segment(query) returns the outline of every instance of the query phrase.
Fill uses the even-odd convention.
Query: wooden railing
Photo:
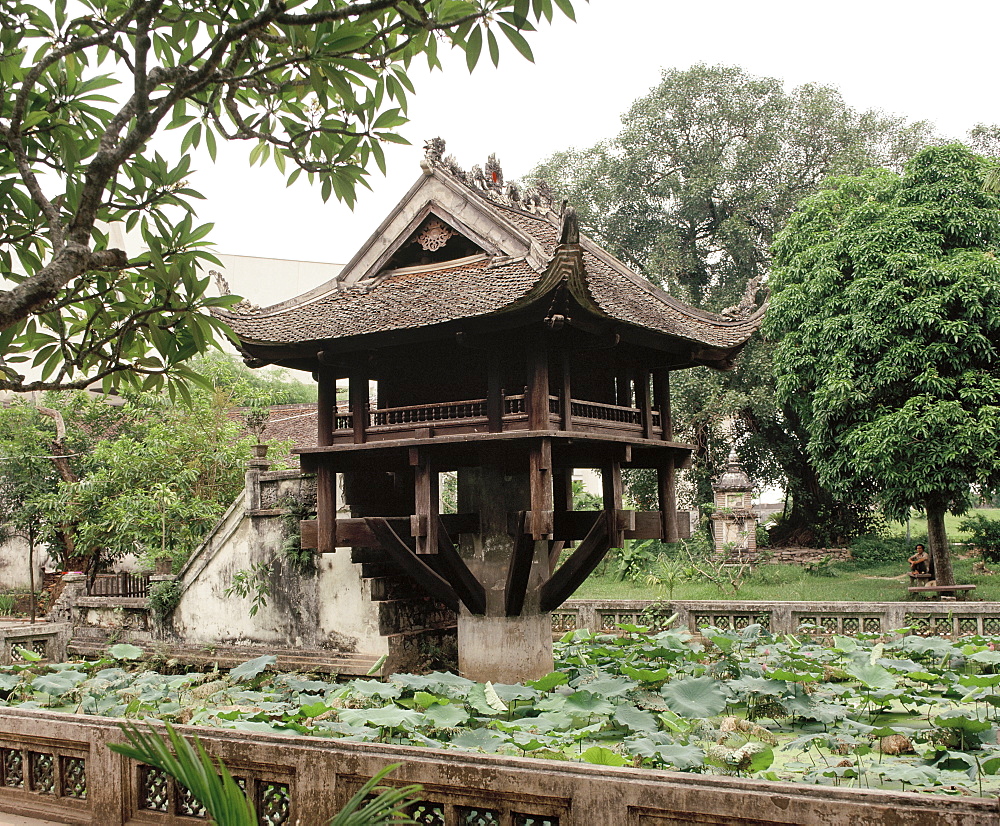
[[[108,574],[98,574],[88,588],[88,596],[129,597],[147,597],[149,588],[149,574],[133,574],[125,572]]]
[[[383,408],[369,408],[366,413],[365,431],[382,434],[422,427],[444,426],[483,425],[488,421],[488,399],[476,399]],[[573,423],[581,426],[638,431],[643,429],[643,412],[637,408],[573,399],[570,404]],[[521,393],[502,396],[501,415],[504,423],[521,422],[527,418],[527,394]],[[354,428],[354,414],[338,411],[333,418],[335,439],[340,440]],[[548,414],[550,422],[557,422],[563,410],[561,398],[557,395],[548,395]],[[659,411],[653,410],[651,414],[651,427],[658,431],[662,425]]]
[[[437,403],[432,405],[422,405],[373,409],[369,411],[369,424],[371,428],[403,426],[413,424],[429,423],[465,419],[486,419],[487,399],[475,399],[461,401]]]
[[[640,409],[600,403],[572,400],[571,405],[572,414],[574,418],[632,426],[637,428],[642,426],[642,413]]]

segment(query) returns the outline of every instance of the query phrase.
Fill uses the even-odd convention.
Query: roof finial
[[[425,154],[424,159],[428,165],[433,166],[439,165],[442,160],[446,146],[445,140],[440,137],[435,137],[425,142],[424,147]]]
[[[575,208],[568,204],[567,200],[562,201],[561,219],[560,244],[579,244],[580,240],[578,220]]]

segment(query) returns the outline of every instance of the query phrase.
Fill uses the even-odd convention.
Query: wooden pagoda
[[[570,596],[608,551],[629,538],[678,539],[674,471],[689,464],[692,446],[675,440],[670,418],[670,372],[700,365],[726,370],[758,326],[763,312],[750,304],[723,317],[693,309],[653,286],[579,232],[572,207],[555,212],[544,194],[507,187],[495,158],[467,173],[443,155],[443,141],[429,143],[421,177],[335,280],[287,302],[262,309],[247,307],[226,314],[250,366],[273,364],[311,372],[319,384],[318,447],[300,450],[303,468],[317,475],[318,517],[302,531],[322,554],[349,546],[361,559],[374,548],[437,600],[458,612],[459,667],[468,677],[507,682],[540,676],[552,669],[550,612]],[[658,477],[659,511],[639,512],[622,509],[622,469],[651,468]],[[572,474],[576,468],[598,468],[603,482],[603,510],[573,511]],[[441,473],[457,470],[457,512],[442,513],[439,493]],[[338,518],[336,488],[339,474],[351,518]],[[338,401],[338,386],[347,388],[346,404]]]

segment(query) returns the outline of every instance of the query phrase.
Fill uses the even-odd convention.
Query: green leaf
[[[264,672],[268,666],[272,665],[277,662],[277,657],[273,655],[263,655],[238,665],[228,673],[233,681],[242,682],[252,680]]]
[[[607,748],[598,746],[594,746],[584,751],[581,755],[581,759],[586,762],[597,765],[612,766],[623,766],[628,763],[622,756]]]
[[[120,643],[107,648],[107,654],[111,657],[118,660],[136,660],[142,657],[144,652],[141,647],[126,643]]]
[[[676,680],[666,684],[659,691],[670,709],[682,717],[697,718],[711,717],[722,712],[727,705],[727,696],[716,680],[709,677],[696,677]]]

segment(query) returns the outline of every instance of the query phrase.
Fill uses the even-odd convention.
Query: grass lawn
[[[908,599],[908,582],[906,562],[869,567],[861,567],[850,561],[832,564],[822,575],[809,573],[802,567],[789,564],[766,564],[758,566],[735,593],[731,590],[723,591],[713,583],[685,581],[678,584],[671,595],[666,588],[649,585],[643,582],[621,581],[599,568],[573,595],[580,599],[614,599],[741,600],[862,601],[895,601]],[[1000,601],[1000,565],[996,565],[997,574],[985,575],[972,573],[974,558],[963,559],[956,556],[954,563],[956,582],[978,586],[969,599]],[[948,515],[946,519],[949,541],[962,543],[969,538],[957,527],[964,518]],[[911,520],[910,531],[914,541],[926,534],[926,518],[914,516]],[[980,513],[991,519],[1000,519],[1000,509],[979,509],[969,513]],[[905,536],[906,524],[891,523],[890,534]]]
[[[908,599],[909,579],[896,564],[858,570],[851,562],[833,564],[830,569],[831,576],[814,575],[793,564],[767,564],[759,566],[736,593],[721,590],[713,584],[701,582],[681,582],[674,589],[672,598],[678,600],[718,600],[723,599],[746,600],[857,601],[895,601]],[[592,575],[573,595],[579,599],[670,599],[667,589],[635,582],[619,581],[608,575]],[[971,599],[1000,600],[1000,574],[988,575],[972,574],[972,559],[956,559],[954,564],[956,581],[978,586]]]
[[[960,522],[972,515],[980,514],[991,520],[1000,520],[1000,509],[981,508],[972,510],[967,514],[960,517],[947,513],[945,517],[947,535],[950,542],[963,542],[968,540],[968,536],[958,528]],[[915,511],[910,521],[911,536],[926,536],[927,530],[926,518],[922,515],[917,515]],[[906,528],[905,523],[894,523],[889,523],[889,533],[896,536],[905,536]]]

